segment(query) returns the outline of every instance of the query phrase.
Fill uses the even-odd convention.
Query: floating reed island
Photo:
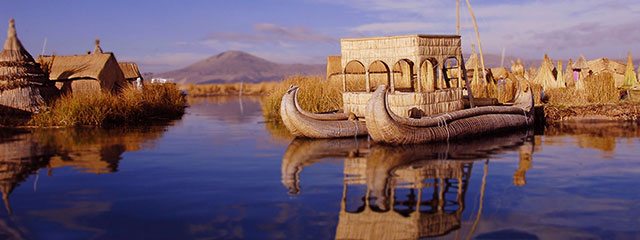
[[[145,84],[136,63],[128,62],[118,63],[113,53],[103,51],[97,39],[93,51],[86,54],[65,56],[54,55],[50,56],[39,56],[37,61],[31,56],[18,39],[14,19],[9,20],[8,35],[0,56],[0,126],[29,126],[33,127],[78,126],[84,125],[99,126],[129,124],[147,124],[153,120],[175,119],[183,115],[187,100],[175,84]]]

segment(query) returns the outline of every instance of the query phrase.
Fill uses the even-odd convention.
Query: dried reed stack
[[[563,64],[561,60],[560,59],[557,63],[557,67],[556,68],[557,72],[556,83],[557,87],[561,88],[565,88],[566,87],[565,76],[564,78],[563,68]]]
[[[10,111],[17,110],[28,112],[38,112],[49,96],[55,94],[55,89],[50,85],[46,76],[38,64],[19,41],[15,27],[15,22],[12,18],[9,22],[8,35],[4,45],[3,49],[0,53],[0,107],[7,107]]]
[[[546,53],[541,63],[541,65],[534,79],[533,78],[533,83],[542,85],[543,89],[550,89],[557,88],[558,86],[555,80],[555,75],[554,77],[553,71],[555,68],[552,61]]]
[[[567,87],[575,87],[575,81],[573,77],[573,70],[572,68],[573,64],[573,60],[571,59],[569,59],[564,76],[565,83]]]
[[[638,82],[638,79],[636,74],[634,70],[635,68],[634,66],[632,56],[630,51],[628,54],[626,68],[624,79],[624,82],[622,88],[628,89],[637,86]]]

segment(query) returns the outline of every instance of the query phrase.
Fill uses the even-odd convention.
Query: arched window
[[[422,82],[416,85],[420,86],[417,92],[424,91],[431,92],[437,89],[436,85],[437,79],[436,73],[437,61],[434,59],[428,59],[421,63],[420,70],[420,74],[421,74],[420,78]]]
[[[414,63],[407,59],[402,59],[395,63],[393,69],[393,84],[396,91],[413,92],[416,90],[414,70]]]
[[[462,69],[460,63],[456,57],[450,57],[444,60],[444,65],[442,71],[444,83],[441,83],[442,88],[447,87],[445,88],[456,87],[461,87],[465,85],[462,81]]]
[[[368,70],[369,74],[369,90],[375,90],[378,86],[383,85],[390,86],[391,81],[390,78],[390,71],[388,65],[382,61],[379,60],[372,62],[369,66]]]
[[[344,71],[344,77],[345,91],[350,91],[352,92],[357,91],[366,91],[365,84],[366,79],[365,76],[365,68],[363,64],[357,60],[353,60],[346,64]]]

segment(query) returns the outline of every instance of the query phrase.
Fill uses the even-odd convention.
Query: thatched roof
[[[574,69],[578,69],[582,70],[590,68],[589,67],[587,64],[587,62],[584,56],[580,56],[580,58],[573,64],[572,68]]]
[[[54,56],[41,56],[39,61],[45,64],[50,64],[50,80],[62,80],[87,79],[98,79],[101,72],[104,68],[107,62],[112,55],[113,54],[88,54],[86,55]]]
[[[139,68],[137,64],[133,62],[120,62],[119,65],[124,75],[125,79],[130,80],[135,80],[138,78],[142,78],[142,76],[139,70]]]
[[[558,86],[555,80],[556,80],[554,75],[552,71],[553,71],[554,68],[552,60],[550,59],[548,55],[545,55],[542,62],[540,67],[534,79],[533,80],[534,83],[542,85],[544,89],[555,88],[559,87]]]
[[[608,72],[616,74],[621,74],[621,75],[625,73],[626,66],[623,64],[616,61],[613,61],[607,58],[598,58],[600,59],[596,59],[588,61],[587,60],[587,65],[589,69],[595,73]]]
[[[12,110],[17,110],[29,112],[37,112],[49,97],[55,95],[55,90],[52,86],[48,86],[46,77],[39,64],[35,62],[33,58],[23,46],[17,36],[15,22],[12,18],[9,22],[7,38],[4,44],[3,50],[0,53],[0,108],[8,107]]]
[[[12,18],[9,23],[7,38],[4,44],[3,50],[0,53],[0,91],[8,90],[23,87],[30,85],[43,85],[46,81],[45,76],[40,67],[18,39],[15,27],[15,22]]]
[[[638,85],[638,79],[636,74],[632,56],[630,52],[628,54],[626,67],[623,86],[627,88],[633,87]]]
[[[562,88],[566,87],[566,83],[564,74],[563,69],[563,64],[561,60],[560,59],[557,63],[557,68],[556,66],[557,73],[556,82],[558,87]]]

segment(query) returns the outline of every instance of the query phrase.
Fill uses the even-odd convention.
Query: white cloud
[[[546,52],[561,58],[574,57],[582,53],[592,57],[619,55],[620,52],[634,51],[640,53],[640,44],[636,44],[640,31],[633,27],[639,20],[640,7],[635,0],[614,0],[610,1],[594,0],[528,0],[493,3],[486,1],[471,1],[478,20],[485,52],[498,53],[504,48],[508,49],[508,54],[532,58],[539,58]],[[349,27],[354,32],[370,35],[386,35],[392,33],[455,33],[455,2],[448,0],[362,0],[338,1],[316,0],[316,1],[344,6],[356,9],[375,19],[369,23]],[[464,46],[466,50],[471,43],[476,41],[471,22],[464,0],[462,0],[462,18]]]
[[[386,22],[365,24],[352,28],[351,31],[357,34],[366,34],[379,33],[383,34],[400,33],[406,33],[410,32],[419,33],[433,31],[437,29],[435,25],[429,23],[423,22],[413,22]]]

